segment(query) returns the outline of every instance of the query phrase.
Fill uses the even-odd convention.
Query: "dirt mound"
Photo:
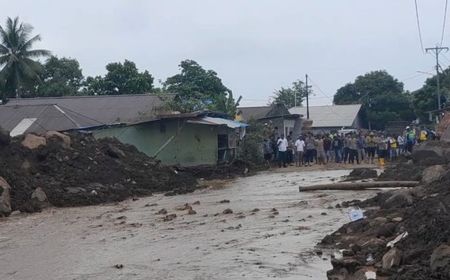
[[[333,269],[327,273],[330,280],[339,275],[343,277],[335,279],[351,279],[365,271],[376,271],[377,276],[389,279],[450,279],[450,266],[446,265],[450,260],[450,253],[447,246],[450,245],[450,173],[439,180],[427,185],[408,190],[399,190],[380,194],[375,197],[364,202],[355,202],[342,205],[377,206],[365,212],[366,218],[345,225],[335,232],[322,240],[321,245],[344,249],[342,258],[337,258],[332,260]],[[394,249],[388,247],[389,242],[395,242]]]
[[[39,187],[44,191],[52,205],[60,207],[70,206],[89,205],[123,200],[131,196],[150,195],[154,192],[170,192],[175,194],[190,192],[196,188],[196,179],[190,174],[160,165],[157,161],[151,159],[132,146],[123,144],[114,139],[106,139],[96,140],[90,135],[78,133],[70,133],[70,148],[62,137],[49,137],[46,144],[33,149],[26,148],[21,143],[24,137],[13,138],[8,145],[0,145],[0,176],[5,178],[11,186],[11,203],[12,209],[30,212],[38,211],[40,207],[31,198],[33,192]]]
[[[376,170],[369,168],[354,168],[350,173],[345,179],[345,181],[352,181],[357,180],[370,179],[377,178],[378,175]]]

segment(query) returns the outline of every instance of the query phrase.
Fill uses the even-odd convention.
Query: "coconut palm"
[[[32,60],[39,57],[51,55],[49,51],[40,49],[31,49],[34,43],[41,40],[40,35],[30,36],[33,29],[31,25],[24,23],[20,23],[18,17],[13,19],[8,18],[4,27],[0,26],[0,67],[4,66],[0,71],[0,88],[3,88],[3,102],[7,97],[14,96],[19,97],[21,89],[25,87],[31,81],[39,80],[39,73],[41,70],[41,63]]]

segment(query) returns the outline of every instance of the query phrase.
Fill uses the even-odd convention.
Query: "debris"
[[[8,216],[11,212],[12,211],[11,206],[11,201],[10,194],[11,188],[7,181],[2,177],[0,177],[0,217],[3,216]]]
[[[38,148],[41,146],[45,146],[47,143],[46,138],[32,134],[28,134],[24,137],[26,138],[21,142],[22,146],[31,150],[33,150]]]
[[[443,269],[441,270],[446,269],[447,271],[447,276],[450,276],[450,246],[448,245],[442,244],[434,250],[430,258],[430,267],[433,272]]]
[[[200,205],[200,201],[194,201],[196,202],[192,203],[194,205]]]
[[[168,214],[170,215],[166,215],[163,219],[164,223],[165,222],[171,221],[177,217],[177,215],[175,214]]]
[[[226,209],[221,213],[226,214],[232,214],[233,213],[232,209],[228,208]]]
[[[408,236],[408,232],[403,232],[403,233],[399,235],[393,240],[387,243],[386,247],[390,248],[394,247],[396,243],[397,243]]]
[[[360,209],[350,209],[349,214],[350,220],[352,221],[356,221],[364,218],[364,215],[362,210]]]
[[[357,180],[370,179],[377,178],[378,176],[377,172],[375,169],[367,168],[354,168],[350,173],[345,179],[345,181],[353,181]]]
[[[189,215],[194,215],[198,213],[194,210],[192,209],[189,209],[188,212]]]
[[[422,175],[422,179],[421,182],[427,184],[437,181],[443,177],[446,173],[446,171],[442,165],[436,165],[428,167],[423,171]]]
[[[113,266],[118,269],[122,269],[124,267],[123,264],[117,264]]]
[[[415,187],[420,183],[417,181],[376,181],[374,182],[348,182],[328,184],[303,187],[299,187],[300,192],[308,191],[327,190],[361,190],[377,188],[388,188],[411,187]]]
[[[391,268],[399,265],[402,257],[402,253],[399,249],[395,248],[391,248],[382,258],[382,265],[383,269],[391,269]]]
[[[230,203],[230,200],[226,199],[219,201],[219,203]]]
[[[164,208],[163,208],[157,212],[157,214],[164,215],[166,215],[168,213],[166,209]]]

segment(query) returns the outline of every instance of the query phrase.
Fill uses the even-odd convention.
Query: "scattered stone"
[[[192,209],[192,207],[187,203],[186,203],[182,206],[176,207],[175,210],[179,211],[183,211]]]
[[[188,212],[189,215],[194,215],[198,213],[194,210],[192,209],[189,209]]]
[[[403,218],[401,217],[396,217],[391,220],[394,222],[402,222],[403,220]]]
[[[11,212],[12,211],[11,206],[11,200],[10,196],[11,188],[7,181],[2,177],[0,177],[0,216],[8,216]]]
[[[253,213],[255,213],[260,211],[260,209],[256,208],[250,211]]]
[[[122,269],[124,267],[123,264],[116,264],[114,267],[118,269]]]
[[[37,187],[33,193],[32,192],[31,198],[41,209],[49,206],[49,204],[48,199],[46,194],[42,188],[38,187],[38,189]]]
[[[59,140],[61,143],[62,147],[67,149],[71,147],[71,140],[70,136],[64,134],[56,131],[47,131],[45,134],[45,136],[46,140],[55,139]]]
[[[296,229],[300,231],[306,230],[310,230],[310,227],[306,226],[298,226]]]
[[[324,216],[328,214],[326,212],[322,212],[321,215]]]
[[[166,215],[168,213],[166,209],[164,208],[163,208],[157,212],[157,214],[164,215]]]
[[[275,215],[269,215],[268,218],[275,218]]]
[[[194,201],[196,202],[192,203],[194,205],[200,205],[200,201]]]
[[[164,222],[166,222],[174,220],[177,216],[176,214],[168,214],[170,215],[166,215],[163,219]]]
[[[405,190],[401,189],[403,190],[398,190],[394,192],[393,192],[392,196],[387,199],[384,204],[383,207],[387,209],[396,208],[401,208],[406,207],[412,205],[413,201],[413,198],[410,190]]]
[[[21,211],[17,210],[16,211],[12,211],[10,215],[11,216],[16,216],[21,214]]]
[[[428,184],[441,179],[446,173],[446,172],[445,168],[441,165],[433,165],[435,166],[431,166],[425,169],[422,174],[422,183]]]
[[[450,246],[448,245],[443,244],[439,246],[433,251],[433,252],[430,259],[430,267],[434,272],[439,270],[442,269],[447,268],[447,270],[450,266]]]
[[[226,209],[221,213],[226,214],[232,214],[233,213],[232,209],[228,208]]]
[[[219,203],[230,203],[230,200],[226,199],[219,201]]]
[[[400,250],[396,248],[391,248],[382,258],[382,267],[387,270],[399,265],[401,261],[402,254]]]
[[[41,146],[45,146],[47,143],[46,138],[41,136],[39,136],[32,134],[28,134],[24,137],[26,138],[21,142],[22,146],[23,146],[31,150],[36,149]]]
[[[373,220],[378,224],[383,224],[387,222],[388,221],[387,218],[383,217],[377,217]]]

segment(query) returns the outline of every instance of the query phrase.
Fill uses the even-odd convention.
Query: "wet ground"
[[[125,201],[119,204],[73,208],[48,209],[41,213],[15,216],[0,221],[0,279],[42,280],[53,279],[218,279],[326,279],[325,272],[330,269],[328,252],[319,257],[313,248],[317,242],[349,220],[345,209],[333,208],[337,203],[347,200],[366,198],[375,194],[373,190],[356,192],[334,191],[303,193],[298,192],[298,186],[331,182],[349,173],[349,170],[321,171],[266,173],[229,182],[209,182],[210,187],[190,194],[167,197],[161,195]],[[179,210],[188,202],[196,213],[189,215],[187,210]],[[163,207],[168,214],[157,214]],[[171,214],[177,214],[172,220],[166,216]],[[228,207],[233,213],[223,214]]]

